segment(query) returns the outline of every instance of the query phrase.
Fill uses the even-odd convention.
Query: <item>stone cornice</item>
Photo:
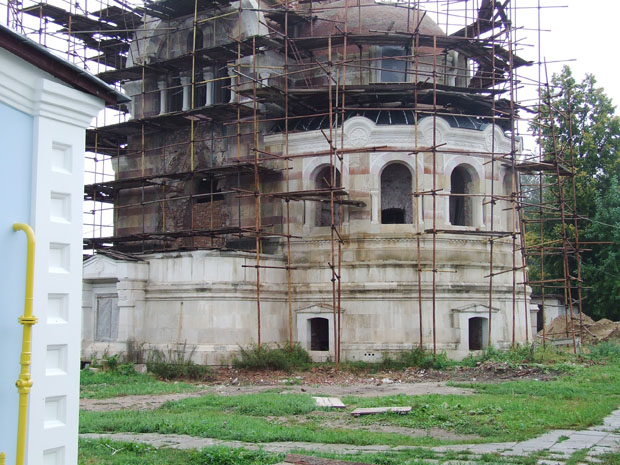
[[[71,88],[64,84],[57,82],[55,78],[16,57],[4,50],[0,49],[0,59],[4,65],[0,70],[0,101],[16,109],[32,116],[39,116],[73,125],[82,128],[87,128],[92,119],[104,106],[104,102],[100,99]]]

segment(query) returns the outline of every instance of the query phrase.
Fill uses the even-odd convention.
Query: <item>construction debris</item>
[[[345,407],[344,403],[338,398],[334,397],[313,397],[317,406],[320,407],[332,408],[336,408],[340,409]]]
[[[552,320],[550,324],[545,329],[545,335],[548,340],[566,339],[572,337],[574,329],[575,336],[581,338],[582,343],[589,344],[593,344],[610,340],[620,339],[620,322],[614,322],[606,318],[596,321],[583,313],[581,316],[577,315],[573,316],[572,320],[566,315],[561,315]],[[543,335],[542,329],[537,335],[542,339]]]

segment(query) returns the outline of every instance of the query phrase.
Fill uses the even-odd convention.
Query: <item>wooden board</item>
[[[356,462],[345,461],[329,459],[322,458],[309,456],[305,456],[293,454],[288,454],[283,462],[276,465],[372,465],[372,464]]]
[[[334,397],[313,397],[316,405],[320,407],[335,408],[346,408],[342,401],[338,398]]]
[[[352,416],[358,417],[361,415],[377,414],[386,413],[396,413],[404,415],[411,411],[413,407],[377,407],[373,408],[358,408],[351,412]]]

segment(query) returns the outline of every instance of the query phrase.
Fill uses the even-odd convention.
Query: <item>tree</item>
[[[608,216],[615,211],[613,206],[618,196],[618,180],[620,176],[620,118],[615,115],[615,107],[602,88],[597,87],[595,77],[587,74],[582,82],[577,83],[569,67],[564,67],[561,73],[554,74],[548,90],[544,89],[541,95],[542,104],[531,126],[532,131],[543,151],[545,160],[552,162],[557,160],[562,166],[574,165],[575,194],[573,199],[573,185],[571,177],[562,177],[558,184],[556,176],[546,175],[544,184],[552,187],[546,189],[543,195],[546,203],[557,206],[563,196],[568,225],[564,231],[570,244],[575,244],[577,233],[580,241],[611,242],[616,238],[617,230],[608,226],[620,221],[620,216]],[[614,244],[594,244],[582,247],[582,274],[584,293],[583,309],[586,313],[596,316],[620,316],[617,293],[612,296],[609,292],[619,286],[620,279],[613,262],[619,260]],[[562,245],[563,230],[557,211],[545,214],[543,228],[544,242]],[[564,276],[563,255],[557,251],[545,258],[545,279],[559,278]],[[540,244],[540,229],[529,231],[526,237],[530,244]],[[569,269],[571,276],[576,277],[577,259],[570,252]],[[534,276],[540,276],[539,262],[535,257],[530,264]],[[532,218],[536,213],[533,208],[525,213]],[[574,216],[578,218],[576,229],[573,220]]]
[[[618,184],[618,178],[612,175],[608,191],[604,196],[598,194],[595,202],[596,208],[596,213],[592,222],[586,230],[586,239],[595,242],[610,242],[606,244],[592,244],[594,252],[589,260],[583,264],[582,274],[587,277],[590,287],[585,290],[585,296],[594,317],[605,317],[616,321],[620,320],[620,188]]]

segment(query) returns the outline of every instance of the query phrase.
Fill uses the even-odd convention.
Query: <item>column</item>
[[[160,104],[159,115],[164,114],[168,112],[168,91],[167,82],[164,80],[160,80],[158,83],[158,88],[160,92]]]
[[[208,67],[203,69],[203,73],[206,84],[206,97],[205,106],[209,106],[214,104],[214,73],[212,67]]]
[[[191,109],[191,84],[192,86],[191,76],[181,76],[180,79],[182,85],[183,97],[183,102],[182,111],[187,111]]]

